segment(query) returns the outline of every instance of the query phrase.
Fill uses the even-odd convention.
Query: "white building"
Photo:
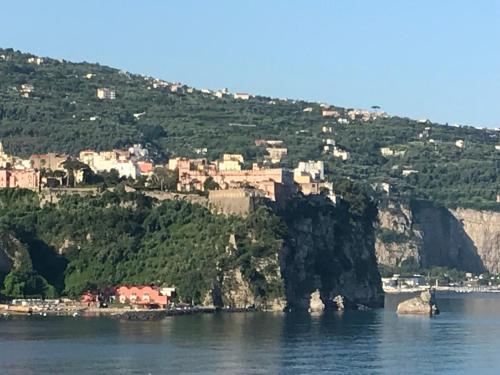
[[[132,160],[129,151],[115,150],[111,151],[97,152],[90,150],[86,150],[81,152],[80,151],[79,160],[88,165],[93,171],[97,173],[105,171],[109,172],[113,169],[117,171],[120,177],[131,178],[136,179],[139,174],[136,163]]]
[[[39,65],[43,64],[44,60],[42,58],[36,57],[31,57],[27,59],[28,63],[33,64]]]
[[[461,140],[457,140],[455,143],[455,146],[461,149],[463,149],[465,146],[465,141],[460,139]]]
[[[251,96],[250,94],[246,93],[234,93],[234,99],[239,100],[249,100]]]
[[[98,88],[96,94],[98,99],[103,100],[112,100],[116,99],[116,94],[115,90],[107,88]]]
[[[336,146],[334,146],[333,151],[333,156],[339,158],[340,158],[344,161],[349,159],[350,155],[349,152]]]
[[[298,167],[294,169],[294,179],[297,183],[301,181],[301,177],[305,176],[309,176],[312,181],[319,181],[324,180],[324,161],[308,161],[306,162],[302,161],[298,163]]]

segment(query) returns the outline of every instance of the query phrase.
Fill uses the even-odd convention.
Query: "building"
[[[27,62],[31,64],[39,65],[43,64],[44,60],[42,58],[36,57],[31,57],[29,58],[28,58]]]
[[[338,147],[339,146],[334,146],[333,151],[333,156],[341,159],[344,161],[349,159],[350,155],[348,151],[345,150]]]
[[[172,158],[168,160],[168,164],[167,169],[173,171],[177,169],[178,167],[179,160],[181,160],[182,159],[178,157],[176,158]]]
[[[402,171],[402,175],[405,177],[410,175],[413,174],[419,173],[419,171],[418,170],[410,169],[403,169]]]
[[[465,141],[460,139],[461,140],[457,140],[455,143],[455,146],[461,149],[463,149],[465,146]]]
[[[116,99],[116,94],[115,90],[107,88],[98,88],[96,94],[98,99],[103,100],[112,100]]]
[[[495,149],[498,151],[500,151],[500,145],[495,145]]]
[[[93,171],[97,173],[106,171],[109,172],[114,169],[118,172],[120,177],[131,178],[136,179],[139,173],[136,164],[131,158],[129,151],[119,150],[96,152],[92,150],[85,150],[79,153],[79,160],[89,166]]]
[[[382,155],[382,156],[386,157],[395,156],[401,157],[405,155],[406,151],[407,150],[396,150],[389,147],[382,147],[381,149],[380,147],[380,151]]]
[[[312,161],[304,162],[302,161],[298,163],[298,167],[294,169],[294,181],[299,184],[304,183],[309,183],[313,181],[319,181],[324,180],[324,161]]]
[[[180,94],[184,93],[184,88],[182,84],[180,83],[175,83],[170,85],[170,90],[172,93],[176,93]]]
[[[237,100],[249,100],[251,96],[250,94],[246,93],[234,93],[233,97]]]
[[[337,111],[331,108],[326,108],[322,109],[322,116],[325,117],[334,117],[336,118],[340,116],[340,113]]]
[[[281,168],[261,168],[255,163],[251,170],[219,170],[217,163],[209,163],[204,159],[180,159],[177,164],[179,174],[179,178],[177,186],[178,191],[205,191],[205,182],[209,179],[213,180],[222,190],[233,189],[244,187],[251,187],[262,191],[264,196],[272,200],[277,200],[282,196],[287,194],[291,191],[293,184],[293,177],[292,173]]]
[[[19,91],[24,98],[25,96],[27,99],[34,90],[34,86],[31,84],[22,84],[20,87]]]
[[[149,176],[153,174],[153,171],[154,167],[152,162],[148,161],[138,161],[137,163],[137,167],[138,171],[141,176]]]
[[[275,147],[276,146],[280,146],[284,143],[283,142],[282,140],[270,140],[259,139],[255,140],[255,145],[258,147],[271,146]]]
[[[49,153],[44,154],[35,154],[31,155],[29,159],[31,162],[33,168],[38,170],[45,169],[54,171],[59,170],[64,170],[63,163],[67,160],[69,156],[65,154]]]
[[[268,158],[271,162],[272,163],[279,163],[283,157],[287,155],[288,151],[287,152],[287,148],[281,148],[268,147],[266,150],[268,154]]]
[[[120,286],[116,288],[115,294],[115,298],[119,303],[139,306],[147,308],[154,307],[166,308],[175,296],[175,288],[160,288],[152,286],[139,285],[141,286]]]
[[[303,112],[312,112],[313,110],[313,108],[311,107],[307,107],[303,109]]]
[[[223,156],[223,160],[218,162],[218,167],[219,171],[237,171],[241,170],[241,166],[244,162],[244,157],[240,154],[224,154]]]
[[[15,188],[34,189],[38,189],[40,186],[40,173],[34,169],[10,170],[4,169],[0,169],[0,188]]]

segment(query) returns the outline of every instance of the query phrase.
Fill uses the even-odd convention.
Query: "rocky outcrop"
[[[398,314],[430,315],[429,316],[440,314],[436,304],[435,301],[434,293],[429,290],[421,292],[419,296],[406,300],[398,304],[397,311]]]
[[[376,245],[377,260],[381,264],[389,266],[400,266],[406,260],[414,261],[422,267],[444,266],[459,269],[470,272],[479,273],[487,271],[494,273],[500,272],[500,212],[478,211],[470,209],[450,209],[427,202],[421,201],[415,201],[408,204],[393,202],[383,205],[379,212],[379,227]]]
[[[333,301],[335,296],[342,295],[351,302],[350,307],[361,305],[376,307],[383,307],[383,294],[374,251],[374,234],[372,218],[368,216],[353,219],[344,208],[327,204],[318,197],[306,202],[299,202],[298,206],[292,209],[290,214],[284,216],[287,223],[288,233],[281,259],[281,271],[284,276],[287,305],[289,309],[304,310],[309,309],[311,293],[318,291],[326,309],[336,308]]]
[[[325,305],[322,300],[321,297],[319,290],[317,290],[311,294],[310,298],[308,311],[311,313],[322,313],[325,309]]]
[[[373,217],[368,216],[352,217],[346,206],[335,206],[325,197],[318,196],[313,198],[303,198],[291,201],[285,210],[277,211],[286,227],[283,237],[274,240],[274,251],[263,256],[254,255],[244,261],[245,268],[233,268],[221,272],[210,291],[204,298],[205,305],[226,306],[241,308],[253,307],[263,310],[283,311],[296,310],[317,312],[326,309],[342,310],[368,307],[382,307],[384,299],[374,251],[374,238]],[[262,243],[253,238],[236,239],[229,235],[229,243],[226,250],[227,262],[238,257],[242,247],[236,242],[249,240],[253,249],[262,249]]]

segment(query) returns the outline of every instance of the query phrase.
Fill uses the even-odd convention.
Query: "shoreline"
[[[185,308],[169,309],[140,309],[121,307],[111,307],[105,308],[73,306],[69,308],[58,310],[40,308],[25,306],[19,306],[2,304],[0,307],[0,316],[8,317],[9,316],[32,316],[55,317],[82,317],[86,318],[103,317],[109,317],[117,319],[134,321],[147,320],[159,320],[167,317],[174,316],[201,314],[232,313],[249,312],[254,312],[261,311],[254,308],[233,308],[227,307],[223,308],[215,307],[204,307],[198,306]]]
[[[460,287],[440,286],[432,287],[436,292],[442,292],[465,293],[500,293],[500,289],[485,286],[483,287]],[[429,289],[431,286],[420,286],[422,287],[406,288],[384,288],[384,293],[389,294],[397,294],[412,293],[421,292]]]

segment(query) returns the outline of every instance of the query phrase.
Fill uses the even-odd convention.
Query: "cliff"
[[[332,308],[334,298],[340,294],[353,307],[361,305],[372,307],[383,307],[383,295],[374,250],[374,237],[373,224],[369,214],[365,213],[362,217],[354,217],[345,207],[329,205],[319,198],[318,201],[297,202],[286,218],[288,229],[288,237],[283,250],[282,272],[285,280],[287,304],[292,309],[304,309],[308,307],[311,294],[317,289],[326,308]]]
[[[488,272],[495,273],[500,272],[500,213],[489,211],[478,211],[470,209],[450,209],[423,201],[416,201],[406,204],[390,201],[383,205],[379,213],[379,227],[376,244],[376,251],[378,263],[389,266],[401,266],[403,262],[414,262],[421,267],[444,266],[476,273]]]
[[[4,200],[4,216],[0,211],[0,224],[7,226],[26,248],[24,257],[31,262],[25,272],[9,273],[7,296],[62,294],[77,297],[90,288],[103,288],[115,285],[159,283],[176,287],[180,300],[191,303],[242,308],[251,307],[268,310],[305,309],[311,293],[318,290],[326,308],[338,294],[355,308],[359,305],[381,306],[384,301],[374,251],[374,223],[377,208],[366,195],[351,187],[351,196],[334,205],[325,197],[294,197],[285,205],[257,204],[244,215],[221,214],[207,206],[176,199],[159,201],[136,192],[116,190],[93,196],[66,195],[55,204],[40,205],[34,193]],[[4,242],[0,236],[0,245],[9,242],[8,250],[0,259],[4,272],[11,271],[15,262],[14,239]],[[25,289],[28,280],[33,288]]]
[[[297,310],[308,311],[311,294],[317,291],[326,308],[334,308],[334,297],[341,295],[350,309],[361,306],[378,307],[383,306],[383,294],[374,251],[374,236],[373,225],[370,216],[354,217],[348,210],[347,206],[335,206],[324,197],[309,197],[290,201],[285,210],[278,211],[278,215],[286,226],[278,248],[264,257],[252,257],[248,262],[251,266],[250,272],[233,269],[222,273],[211,292],[212,297],[205,302],[241,308],[252,305],[258,308],[282,311],[285,306],[287,310]],[[267,289],[275,291],[272,298],[263,299],[258,294]],[[249,279],[244,275],[252,275],[253,279]]]

